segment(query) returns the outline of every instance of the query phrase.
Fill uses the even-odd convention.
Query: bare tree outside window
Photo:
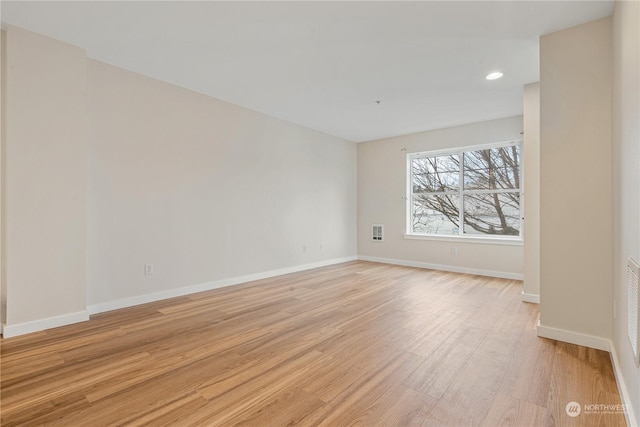
[[[439,155],[420,154],[412,155],[410,163],[411,171],[411,231],[415,233],[447,235],[493,235],[520,236],[520,147],[517,143],[504,146]]]

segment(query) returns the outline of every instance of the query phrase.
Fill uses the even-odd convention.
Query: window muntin
[[[519,141],[497,145],[465,148],[454,151],[415,153],[408,156],[409,173],[408,234],[447,236],[485,236],[509,238],[519,238],[521,234],[521,147]]]

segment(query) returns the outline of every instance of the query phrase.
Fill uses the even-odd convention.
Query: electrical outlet
[[[452,247],[451,248],[451,254],[455,256],[456,255],[458,254],[458,248],[454,246]]]
[[[147,275],[152,275],[154,270],[153,264],[145,264],[144,267],[144,274]]]

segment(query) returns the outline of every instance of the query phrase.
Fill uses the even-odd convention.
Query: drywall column
[[[541,37],[540,48],[541,79],[540,84],[541,121],[540,158],[540,287],[541,307],[538,335],[597,348],[608,349],[612,331],[612,155],[611,130],[612,55],[611,19],[605,18]]]
[[[0,332],[2,334],[3,326],[6,321],[6,278],[4,274],[5,269],[4,266],[4,224],[4,193],[3,185],[4,181],[3,177],[4,171],[4,158],[5,122],[5,118],[4,114],[6,110],[4,105],[5,101],[4,92],[5,94],[5,79],[6,75],[5,68],[6,65],[5,32],[0,30]]]
[[[87,319],[86,304],[86,190],[87,175],[86,56],[83,50],[15,27],[8,27],[6,33],[6,96],[5,185],[5,224],[7,307],[4,333],[6,337]]]
[[[627,313],[626,267],[628,257],[640,262],[640,145],[640,2],[622,1],[616,3],[613,18],[613,154],[614,234],[614,279],[613,294],[614,298],[613,349],[612,353],[615,364],[618,369],[617,375],[619,387],[626,404],[628,425],[640,425],[640,368],[634,360],[634,355],[628,336]]]
[[[536,82],[524,86],[524,103],[523,110],[524,132],[524,219],[524,282],[522,294],[523,301],[536,303],[540,302],[540,83]]]

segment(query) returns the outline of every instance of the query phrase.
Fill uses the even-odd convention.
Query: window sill
[[[486,237],[464,236],[444,236],[434,235],[412,234],[404,234],[404,239],[415,240],[443,241],[447,242],[470,243],[488,244],[514,246],[523,246],[523,238],[498,238]]]

